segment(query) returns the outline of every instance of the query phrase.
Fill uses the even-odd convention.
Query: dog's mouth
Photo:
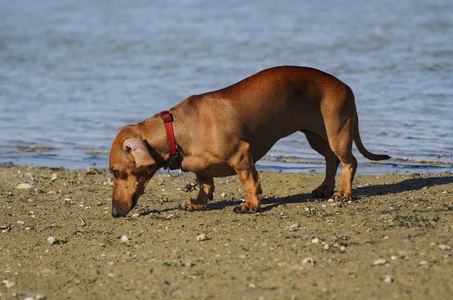
[[[137,193],[133,193],[130,199],[131,206],[125,211],[121,209],[122,208],[114,205],[112,208],[112,216],[116,218],[117,217],[122,217],[126,216],[129,211],[133,209],[136,205],[138,200]]]
[[[132,210],[136,205],[138,201],[137,193],[133,193],[131,197],[131,205],[130,210]]]

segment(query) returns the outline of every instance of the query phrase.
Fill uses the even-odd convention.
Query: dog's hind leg
[[[344,122],[343,126],[331,129],[328,133],[330,147],[342,164],[341,188],[333,195],[336,200],[352,200],[352,183],[357,167],[357,161],[352,152],[353,130],[351,123],[355,120],[348,119]]]
[[[180,204],[181,209],[191,211],[199,210],[203,210],[207,209],[207,205],[208,201],[213,199],[214,187],[214,182],[212,177],[207,177],[196,175],[198,183],[200,187],[200,190],[196,200],[189,199],[184,201]]]
[[[312,148],[325,157],[326,163],[326,167],[325,178],[323,182],[319,187],[312,191],[313,198],[319,198],[330,197],[333,193],[335,186],[335,177],[340,160],[331,149],[328,143],[325,138],[318,134],[313,132],[304,132],[309,143]]]

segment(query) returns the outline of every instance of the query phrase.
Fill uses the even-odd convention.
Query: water
[[[327,0],[319,1],[250,1],[230,0],[132,1],[70,0],[14,1],[0,0],[0,164],[55,166],[80,169],[92,166],[107,167],[110,144],[118,129],[126,124],[139,122],[160,111],[171,107],[189,96],[225,87],[265,68],[285,64],[311,66],[333,74],[352,87],[355,92],[363,143],[371,152],[391,155],[393,160],[372,164],[355,151],[360,164],[359,172],[377,173],[399,171],[451,171],[453,163],[453,78],[453,2],[449,0],[419,1],[410,0],[392,1]],[[260,169],[291,171],[324,170],[323,158],[309,147],[303,134],[295,134],[280,141],[258,164]]]

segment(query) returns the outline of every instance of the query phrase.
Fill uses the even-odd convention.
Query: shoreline
[[[358,165],[357,174],[368,175],[404,174],[412,173],[437,174],[449,173],[453,172],[453,164],[445,162],[437,163],[423,164],[425,162],[420,162],[421,164],[403,165],[399,165],[391,163],[371,162],[364,164],[362,163]],[[258,172],[293,173],[325,173],[325,163],[306,162],[306,163],[282,165],[274,165],[275,161],[265,160],[261,159],[256,166]],[[29,167],[34,168],[47,168],[72,171],[91,169],[107,170],[109,166],[105,165],[89,164],[84,167],[79,167],[82,163],[73,163],[78,167],[69,167],[45,164],[37,164],[33,163],[25,164],[16,164],[11,161],[6,162],[0,162],[0,168],[9,168],[14,167],[21,168],[25,168]],[[337,174],[341,174],[341,163],[337,170]],[[162,168],[157,172],[168,172]],[[189,175],[191,172],[187,172]]]
[[[169,177],[166,172],[158,172],[147,186],[136,207],[124,218],[111,218],[112,177],[106,169],[73,170],[32,167],[0,167],[0,202],[1,252],[0,298],[67,299],[143,298],[224,299],[226,294],[232,299],[296,299],[336,297],[342,299],[358,298],[367,299],[399,298],[406,299],[448,298],[452,294],[453,277],[453,177],[449,171],[440,174],[414,173],[375,175],[356,174],[353,186],[354,200],[342,203],[329,199],[313,200],[310,193],[324,178],[324,172],[291,173],[259,171],[263,192],[261,213],[239,215],[232,210],[246,196],[236,176],[215,179],[216,191],[207,211],[190,213],[177,209],[178,203],[187,198],[195,198],[198,192],[194,174],[186,173],[176,178]]]

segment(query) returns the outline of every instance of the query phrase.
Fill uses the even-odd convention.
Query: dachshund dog
[[[137,124],[124,126],[114,138],[109,155],[109,168],[114,177],[112,217],[125,216],[136,204],[145,187],[156,171],[163,167],[195,173],[200,187],[197,198],[183,201],[181,208],[192,211],[205,209],[209,200],[213,200],[214,184],[213,177],[222,177],[237,174],[246,194],[246,201],[234,208],[237,213],[255,212],[260,210],[260,201],[258,196],[261,192],[260,180],[255,165],[278,140],[297,131],[304,132],[311,147],[325,157],[326,163],[325,179],[320,186],[313,191],[313,196],[318,198],[334,196],[337,200],[351,200],[353,179],[357,168],[357,162],[351,151],[353,140],[362,155],[371,160],[383,160],[391,158],[386,155],[378,155],[368,152],[363,145],[359,134],[357,114],[353,92],[348,86],[333,76],[313,68],[290,66],[283,66],[267,69],[226,88],[200,95],[191,96],[169,110],[153,116]],[[342,165],[341,187],[333,194],[337,169],[340,161]]]

